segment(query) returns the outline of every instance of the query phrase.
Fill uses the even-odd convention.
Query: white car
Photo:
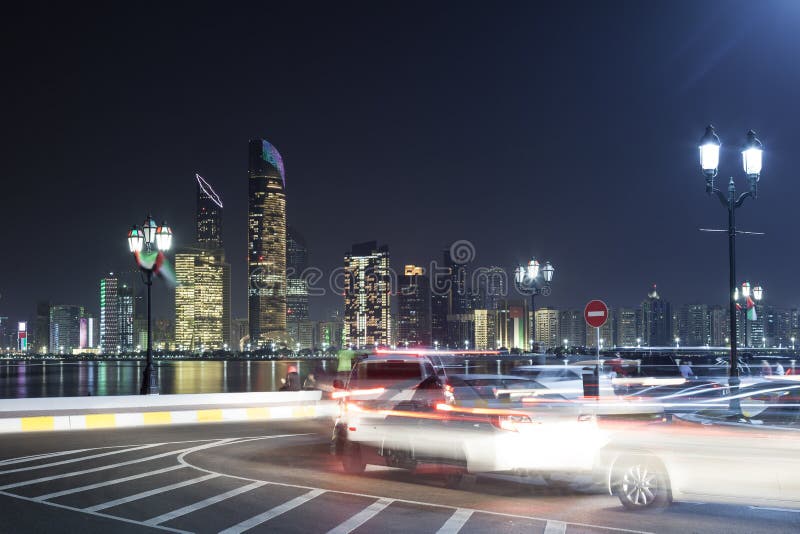
[[[341,457],[345,472],[361,473],[367,464],[377,464],[414,470],[427,463],[446,467],[451,477],[466,473],[511,472],[521,473],[591,472],[597,451],[607,443],[607,436],[598,427],[594,414],[583,412],[583,406],[556,395],[536,382],[517,376],[491,375],[445,374],[426,358],[406,354],[369,356],[355,364],[348,380],[333,394],[340,398],[340,414],[334,426],[332,452]]]

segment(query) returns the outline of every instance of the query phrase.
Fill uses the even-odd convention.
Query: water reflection
[[[39,362],[6,360],[0,366],[0,398],[15,398],[59,396],[114,395],[138,394],[143,366],[140,361],[59,361]],[[329,360],[295,361],[237,361],[180,361],[156,362],[160,392],[165,394],[180,393],[202,393],[275,391],[279,389],[290,365],[297,366],[302,380],[311,372],[321,376],[336,370],[336,362]]]

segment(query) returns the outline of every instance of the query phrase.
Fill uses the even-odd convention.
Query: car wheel
[[[671,500],[670,488],[667,473],[661,462],[652,456],[635,456],[623,460],[616,471],[617,475],[615,486],[617,496],[624,507],[630,510],[638,510],[667,505]]]
[[[344,471],[349,474],[362,474],[365,470],[366,464],[363,460],[360,444],[347,441],[344,445],[341,458]]]

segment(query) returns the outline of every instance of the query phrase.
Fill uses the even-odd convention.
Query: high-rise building
[[[39,301],[36,305],[36,313],[33,330],[33,339],[29,341],[29,351],[41,354],[45,354],[49,352],[50,330],[50,311],[51,303],[48,301]]]
[[[609,348],[614,345],[615,320],[616,316],[614,308],[609,307],[609,312],[606,322],[599,328],[599,336],[601,348]],[[597,347],[598,335],[597,329],[589,326],[584,327],[586,331],[585,346],[588,347]],[[582,317],[584,321],[585,324],[585,318]]]
[[[175,343],[184,350],[213,349],[222,348],[231,343],[230,326],[230,265],[224,261],[224,253],[220,250],[186,248],[175,254],[175,271],[178,284],[175,291]]]
[[[566,346],[581,346],[586,342],[587,330],[583,310],[562,310],[559,316],[559,327],[561,342],[562,344],[566,340]]]
[[[528,339],[528,322],[526,318],[528,315],[528,299],[523,299],[515,300],[505,299],[500,302],[497,312],[496,327],[496,344],[497,348],[504,348],[524,351],[529,349],[530,345]]]
[[[498,319],[501,313],[497,310],[473,309],[474,323],[474,337],[476,350],[492,350],[499,348],[498,341]]]
[[[636,309],[621,307],[616,309],[615,325],[616,325],[615,345],[621,347],[633,347],[637,346],[637,340],[636,317]]]
[[[131,351],[135,348],[134,337],[134,293],[132,288],[125,284],[121,284],[117,290],[117,310],[118,344],[123,352]]]
[[[268,141],[256,139],[249,142],[249,196],[248,229],[248,314],[251,343],[257,347],[276,340],[283,341],[286,335],[287,297],[286,259],[287,255],[286,236],[286,205],[284,164],[278,151]]]
[[[729,345],[730,329],[730,323],[729,308],[721,305],[714,305],[709,308],[709,324],[711,340],[711,345],[719,347],[723,347]]]
[[[444,268],[449,269],[450,290],[449,307],[449,314],[461,314],[468,313],[472,308],[473,301],[471,293],[469,263],[468,261],[462,261],[461,258],[453,257],[454,251],[448,248],[443,251]]]
[[[197,183],[196,196],[196,246],[182,248],[175,256],[175,271],[178,284],[175,293],[175,343],[185,350],[219,349],[231,345],[231,323],[230,266],[226,261],[222,238],[222,227],[223,205],[221,199],[206,180],[196,174]]]
[[[686,304],[680,308],[678,315],[679,332],[677,337],[680,339],[680,344],[687,346],[703,346],[711,343],[711,324],[708,306],[704,304]]]
[[[197,187],[196,196],[196,241],[200,247],[212,249],[218,249],[223,247],[222,230],[222,217],[223,205],[221,199],[208,182],[202,178],[199,174],[196,174]]]
[[[231,325],[232,332],[231,347],[236,350],[243,350],[249,338],[249,326],[247,318],[237,318],[232,320],[232,327]]]
[[[654,284],[651,291],[641,305],[642,315],[642,336],[643,344],[650,346],[672,346],[674,342],[672,323],[672,312],[670,303],[662,299],[659,295]]]
[[[472,272],[472,287],[477,289],[477,294],[479,302],[479,308],[490,310],[498,310],[502,300],[506,298],[508,293],[508,282],[507,275],[504,269],[500,267],[490,267],[486,268],[482,267]]]
[[[309,319],[309,300],[308,281],[304,274],[307,267],[308,251],[304,238],[292,227],[288,227],[287,234],[286,266],[287,270],[287,327],[288,337],[296,343],[300,337],[300,323]]]
[[[83,316],[84,310],[82,306],[70,305],[55,305],[50,307],[50,338],[49,340],[50,352],[60,354],[69,354],[74,349],[80,348],[80,320]]]
[[[404,273],[399,279],[397,296],[398,300],[398,335],[397,342],[398,346],[432,346],[431,334],[430,307],[431,306],[429,280],[423,267],[412,265],[405,265]]]
[[[316,345],[319,349],[326,350],[332,347],[335,348],[342,348],[343,328],[343,323],[338,320],[332,320],[330,321],[322,321],[317,324],[317,336]]]
[[[554,347],[560,345],[563,338],[560,338],[559,319],[560,315],[559,310],[553,308],[543,307],[535,310],[535,338],[536,343],[541,344],[547,347]]]
[[[354,347],[389,345],[392,337],[390,304],[391,284],[391,277],[388,246],[378,247],[377,242],[373,241],[354,245],[344,258],[345,268],[344,292],[345,308],[344,322],[345,326],[345,339],[347,344]]]
[[[104,353],[110,353],[118,351],[121,344],[120,340],[119,319],[119,303],[118,299],[119,279],[114,273],[110,273],[100,280],[100,351]]]

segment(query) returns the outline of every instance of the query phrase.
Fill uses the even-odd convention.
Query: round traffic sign
[[[608,318],[608,308],[604,302],[600,300],[591,300],[586,306],[584,312],[584,317],[587,324],[592,327],[599,328],[604,325]]]

